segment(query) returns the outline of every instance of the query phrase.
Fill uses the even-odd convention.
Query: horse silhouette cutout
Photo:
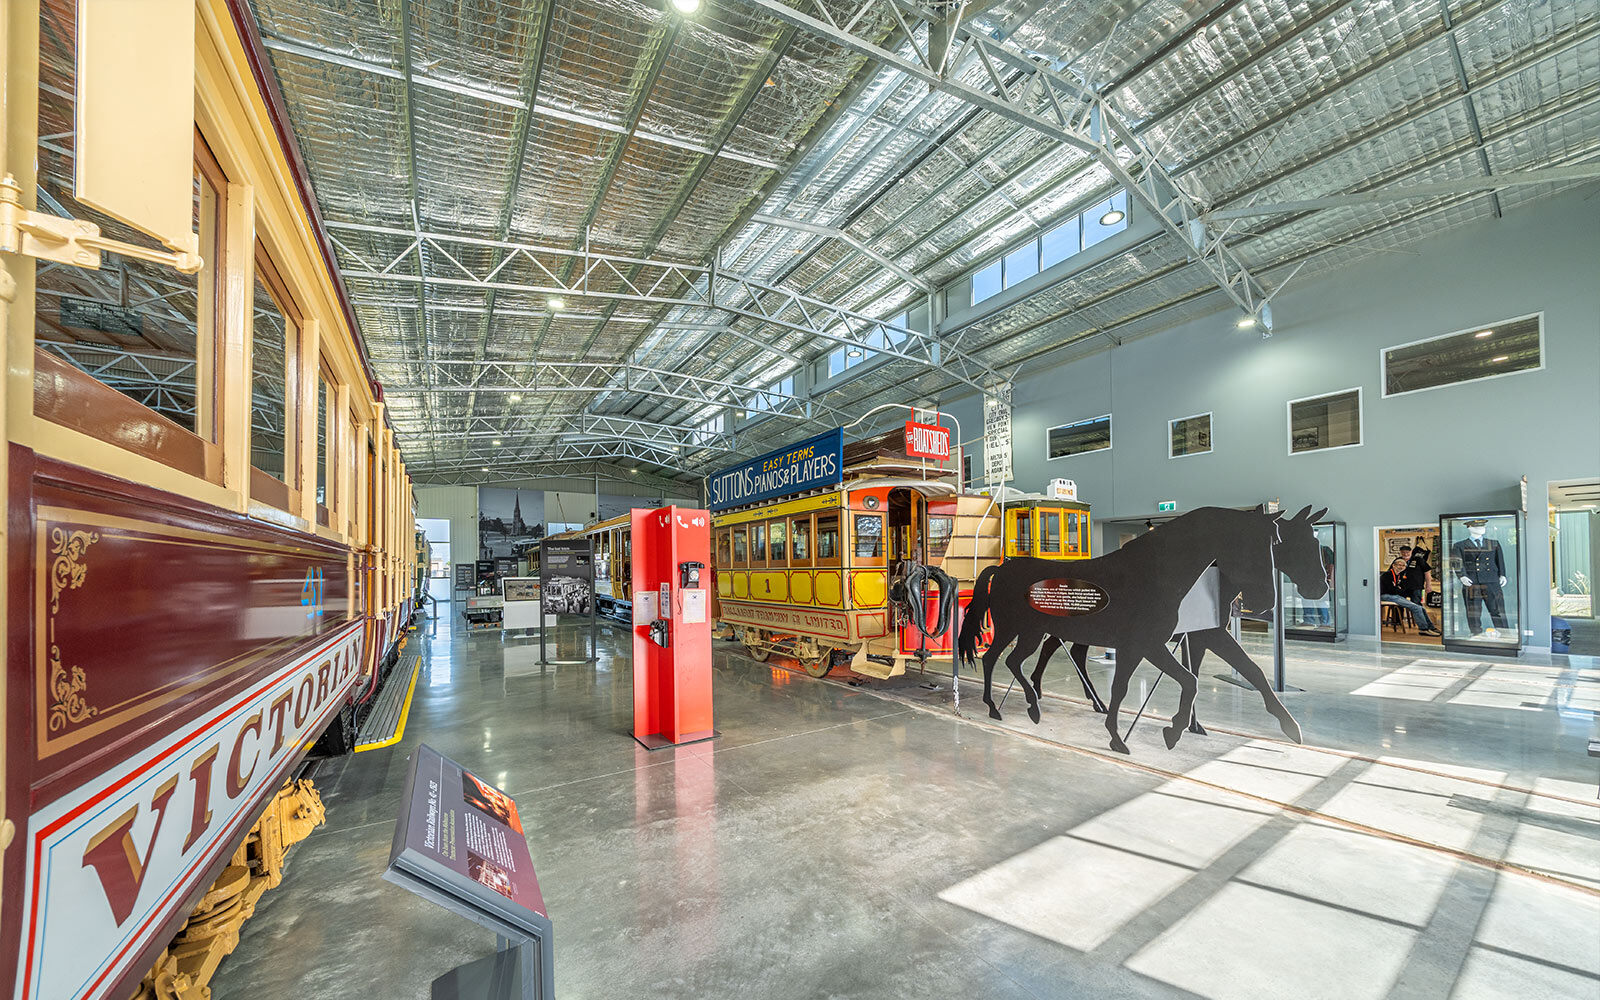
[[[980,573],[959,639],[960,654],[971,665],[985,616],[993,622],[993,640],[984,654],[984,699],[993,718],[1002,718],[991,694],[994,664],[1015,639],[1015,647],[1005,662],[1026,696],[1030,720],[1040,722],[1038,682],[1049,654],[1042,656],[1032,679],[1023,674],[1023,664],[1048,636],[1059,645],[1108,647],[1116,651],[1111,698],[1105,712],[1112,750],[1129,752],[1119,732],[1119,711],[1135,668],[1146,659],[1180,686],[1179,707],[1162,733],[1170,750],[1192,719],[1197,683],[1193,674],[1166,647],[1178,629],[1180,604],[1209,566],[1218,566],[1225,602],[1238,594],[1246,608],[1272,607],[1275,572],[1284,571],[1308,599],[1326,594],[1327,582],[1313,525],[1326,511],[1312,512],[1309,505],[1291,518],[1257,509],[1200,508],[1160,526],[1105,556],[1069,563],[1024,557],[1011,559]],[[1216,651],[1255,686],[1287,735],[1298,741],[1300,728],[1269,687],[1264,674],[1221,626],[1191,632],[1191,649]],[[1083,665],[1078,668],[1087,691],[1093,692]]]

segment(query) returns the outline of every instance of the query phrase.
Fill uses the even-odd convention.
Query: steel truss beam
[[[1110,95],[1097,94],[1039,61],[1008,41],[996,40],[904,0],[856,0],[836,15],[823,0],[801,0],[804,10],[789,7],[781,0],[742,0],[784,23],[795,25],[842,46],[875,59],[998,116],[1029,127],[1064,144],[1093,154],[1119,183],[1190,249],[1190,254],[1244,313],[1257,315],[1268,295],[1220,235],[1208,231],[1199,205],[1179,188],[1153,151],[1128,123]],[[908,40],[909,56],[881,47],[870,34],[885,14],[899,24]],[[966,78],[956,79],[947,69],[966,65],[970,54],[979,70]],[[952,36],[952,43],[935,57],[930,39]]]
[[[385,381],[386,392],[396,395],[438,393],[577,393],[622,392],[654,396],[702,406],[716,406],[757,410],[786,418],[819,421],[823,416],[837,420],[846,416],[831,406],[800,395],[777,392],[763,387],[628,363],[539,362],[528,372],[529,362],[445,360],[434,363],[436,378],[434,385]]]
[[[664,450],[638,442],[608,440],[565,442],[534,460],[541,464],[580,461],[614,461],[645,462],[672,469],[681,461],[679,455],[670,449]],[[490,449],[443,460],[419,459],[415,464],[408,462],[407,469],[414,474],[430,472],[510,467],[516,460],[507,461],[506,449]]]
[[[665,495],[674,491],[694,493],[698,488],[694,482],[669,479],[599,461],[568,460],[559,462],[519,462],[490,466],[486,472],[484,465],[428,471],[407,470],[416,485],[474,485],[493,482],[517,482],[536,479],[568,479],[599,480],[660,489]]]
[[[1382,188],[1365,192],[1291,201],[1255,204],[1236,208],[1219,209],[1206,214],[1208,218],[1216,221],[1272,215],[1282,215],[1334,208],[1383,204],[1472,192],[1489,192],[1515,186],[1565,183],[1600,178],[1600,164],[1584,164],[1575,166],[1542,168],[1524,172],[1508,173],[1454,181],[1428,182]],[[1475,133],[1473,145],[1479,153],[1483,152],[1482,139]]]
[[[536,295],[640,302],[724,313],[934,368],[981,391],[1005,378],[980,360],[925,333],[895,325],[804,294],[705,266],[431,232],[415,234],[407,230],[343,222],[327,222],[328,228],[396,237],[408,241],[403,251],[381,264],[351,255],[356,266],[342,269],[346,277],[372,281],[514,291]],[[422,275],[402,267],[424,244],[461,273],[461,277]],[[475,271],[449,252],[453,245],[509,250],[497,267]],[[501,275],[508,271],[526,276],[526,281],[503,280]]]
[[[731,451],[737,450],[736,434],[726,431],[709,431],[686,425],[664,424],[624,416],[583,413],[560,416],[531,414],[506,418],[472,415],[463,421],[446,419],[443,423],[422,422],[419,426],[408,426],[409,420],[396,416],[397,427],[418,433],[433,433],[452,440],[467,441],[495,440],[513,442],[550,438],[636,441],[662,448]]]

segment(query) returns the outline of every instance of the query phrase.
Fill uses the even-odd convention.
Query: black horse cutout
[[[1040,721],[1037,684],[1022,673],[1023,664],[1048,634],[1063,644],[1099,645],[1114,649],[1116,661],[1106,724],[1113,750],[1129,752],[1119,733],[1118,714],[1134,669],[1146,659],[1180,685],[1180,703],[1164,735],[1167,747],[1174,747],[1193,714],[1196,679],[1165,646],[1177,629],[1180,604],[1208,566],[1217,565],[1227,592],[1237,588],[1247,608],[1271,607],[1275,571],[1283,570],[1306,597],[1314,599],[1326,592],[1327,582],[1313,525],[1326,511],[1312,512],[1308,506],[1292,518],[1262,512],[1202,507],[1152,530],[1106,556],[1068,563],[1023,557],[1009,560],[980,574],[959,640],[960,653],[972,665],[978,637],[986,614],[993,620],[994,638],[984,655],[985,701],[993,718],[1001,717],[992,697],[992,670],[1001,653],[1016,639],[1006,663],[1027,697],[1029,719]],[[1204,649],[1215,650],[1255,685],[1290,737],[1298,739],[1298,728],[1266,682],[1265,676],[1221,628],[1194,633]],[[1042,659],[1034,678],[1042,676]]]

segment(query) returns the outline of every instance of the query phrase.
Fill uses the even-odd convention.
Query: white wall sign
[[[984,419],[985,483],[996,485],[1012,480],[1012,387],[1008,382],[992,388],[985,396]]]

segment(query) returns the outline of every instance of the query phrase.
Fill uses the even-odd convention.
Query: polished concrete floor
[[[294,850],[284,885],[268,894],[213,984],[214,997],[426,997],[431,978],[493,950],[492,935],[381,880],[410,747],[422,740],[508,789],[517,798],[555,932],[558,997],[931,997],[1484,998],[1600,998],[1600,808],[1595,801],[1597,761],[1584,755],[1600,706],[1600,669],[1563,660],[1484,662],[1418,649],[1290,646],[1286,703],[1304,727],[1305,745],[1284,743],[1256,694],[1232,684],[1221,664],[1206,664],[1196,714],[1212,731],[1166,750],[1159,736],[1172,685],[1158,686],[1124,756],[1106,750],[1106,733],[1063,660],[1047,676],[1040,724],[1030,722],[1015,692],[995,722],[980,703],[981,684],[964,679],[956,715],[947,660],[919,676],[854,686],[749,661],[733,644],[715,644],[717,740],[650,754],[630,740],[631,674],[605,627],[599,664],[539,666],[536,643],[491,633],[465,635],[443,621],[421,634],[425,659],[405,739],[397,746],[318,765],[328,822]],[[1130,694],[1124,727],[1150,681],[1145,667]]]

